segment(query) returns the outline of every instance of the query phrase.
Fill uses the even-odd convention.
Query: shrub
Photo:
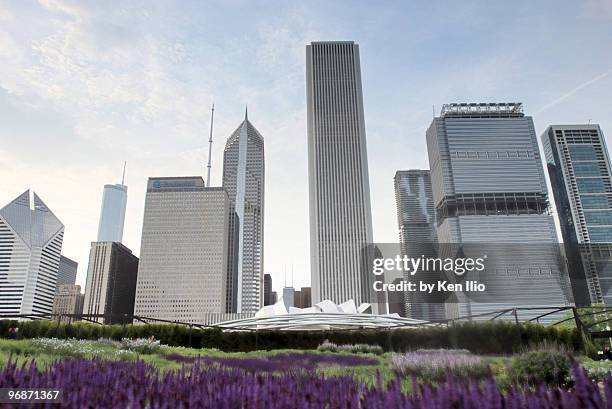
[[[382,347],[378,345],[360,344],[354,344],[337,345],[333,343],[328,340],[326,340],[316,348],[322,352],[339,352],[362,353],[369,353],[377,355],[380,355],[384,353],[384,351]]]
[[[441,382],[449,376],[460,378],[481,379],[487,376],[490,372],[488,365],[479,357],[472,354],[466,351],[442,350],[423,350],[401,354],[394,354],[391,358],[391,369],[397,374],[403,377],[416,377],[428,382]]]
[[[108,338],[119,341],[123,338],[146,338],[153,336],[165,345],[176,346],[188,346],[196,348],[218,348],[224,351],[239,351],[266,350],[292,348],[299,349],[315,349],[326,339],[337,345],[352,344],[380,345],[385,351],[411,351],[422,348],[467,349],[474,353],[483,354],[503,354],[520,352],[523,345],[552,341],[565,346],[568,350],[575,351],[582,349],[581,337],[575,328],[562,328],[532,324],[517,325],[509,322],[465,322],[448,326],[411,328],[388,330],[332,331],[263,331],[225,332],[217,328],[208,328],[202,329],[171,324],[103,325],[85,322],[80,322],[69,324],[43,320],[19,322],[18,337],[26,339],[41,337],[71,338],[96,340],[100,338]],[[8,320],[0,321],[0,328],[8,328]]]
[[[140,338],[135,339],[127,338],[122,338],[120,349],[135,352],[141,354],[150,354],[157,353],[161,348],[160,341],[152,339]]]
[[[519,384],[537,385],[543,384],[559,386],[566,385],[571,381],[570,374],[571,362],[571,358],[566,349],[557,345],[550,343],[544,343],[529,350],[525,351],[514,358],[511,363],[509,370],[509,374],[511,379]]]

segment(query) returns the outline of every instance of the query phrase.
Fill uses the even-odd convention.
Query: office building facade
[[[230,204],[225,188],[205,187],[202,177],[192,177],[149,178],[146,196],[134,315],[174,321],[198,323],[207,323],[209,313],[221,314],[226,312],[226,294],[228,251],[228,235]]]
[[[62,284],[59,285],[54,299],[53,314],[58,315],[61,321],[70,322],[79,318],[72,315],[82,315],[83,308],[84,296],[81,292],[81,288],[79,285],[69,284]]]
[[[83,310],[84,314],[104,315],[98,318],[91,318],[99,322],[110,324],[131,322],[131,317],[134,313],[134,306],[139,259],[126,247],[119,242],[91,242]]]
[[[508,254],[507,247],[501,246],[494,255],[492,249],[483,278],[489,281],[489,288],[498,288],[498,293],[488,289],[490,295],[503,296],[504,301],[484,303],[473,303],[463,297],[455,303],[447,303],[447,314],[449,318],[498,309],[525,306],[533,307],[567,305],[572,299],[564,263],[561,258],[556,233],[547,198],[547,189],[532,118],[524,115],[521,103],[463,103],[444,105],[440,116],[434,119],[427,131],[427,143],[439,243],[477,243],[481,247],[494,243],[513,246],[514,254]]]
[[[294,306],[298,308],[308,308],[312,306],[311,287],[301,287],[301,289],[294,292]]]
[[[60,259],[58,271],[57,287],[64,284],[74,285],[76,281],[78,266],[77,262],[66,257],[62,255]]]
[[[561,231],[569,262],[575,299],[578,305],[589,305],[595,303],[604,303],[612,306],[612,268],[608,266],[612,260],[612,173],[610,165],[610,158],[603,133],[599,125],[593,124],[584,125],[550,125],[541,136],[547,161],[549,175],[560,223]]]
[[[53,310],[64,231],[64,226],[40,198],[37,194],[28,190],[0,210],[0,278],[0,286],[2,302],[0,306],[0,314],[50,314]]]
[[[115,242],[122,242],[126,209],[127,201],[127,186],[120,184],[106,184],[104,188],[101,211],[98,229],[97,241],[100,242],[110,241]]]
[[[263,297],[264,301],[264,306],[269,305],[271,305],[272,298],[272,278],[270,274],[264,274],[264,293]]]
[[[286,309],[289,310],[290,307],[295,307],[294,301],[296,300],[294,299],[295,293],[295,289],[292,287],[284,287],[283,290],[283,301]]]
[[[430,174],[429,170],[414,169],[397,171],[394,178],[394,184],[399,234],[400,254],[416,257],[423,255],[430,257],[438,256],[434,245],[437,241],[435,211]],[[432,321],[445,319],[444,303],[432,295],[427,296],[419,293],[410,294],[401,292],[387,294],[391,311],[412,318]],[[408,273],[399,279],[409,281],[416,277],[418,280],[427,279],[424,272],[420,272],[412,276]]]
[[[374,312],[378,312],[379,304],[371,290],[371,279],[368,247],[373,242],[366,140],[359,51],[359,46],[352,41],[340,42],[314,42],[306,46],[306,70],[309,194],[312,303],[327,299],[340,303],[353,298],[357,304],[372,301]]]
[[[263,295],[264,213],[265,173],[264,139],[245,114],[245,119],[227,140],[224,151],[223,176],[223,186],[227,191],[231,205],[229,232],[230,230],[228,261],[228,281],[226,285],[228,293],[228,312],[249,313],[256,313],[263,304]]]

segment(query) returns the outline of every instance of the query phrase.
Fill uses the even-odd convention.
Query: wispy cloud
[[[607,77],[612,72],[612,68],[583,83],[550,102],[546,104],[536,111],[535,110],[535,115],[543,112],[566,100],[578,92],[599,81]]]

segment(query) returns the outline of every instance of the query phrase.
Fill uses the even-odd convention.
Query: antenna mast
[[[210,125],[209,146],[208,156],[207,171],[207,179],[206,186],[210,188],[211,161],[213,136],[213,132],[214,110],[214,103],[212,104],[211,113],[211,121]]]
[[[128,162],[124,161],[123,171],[122,176],[122,180],[121,185],[124,185],[125,176],[126,164]]]

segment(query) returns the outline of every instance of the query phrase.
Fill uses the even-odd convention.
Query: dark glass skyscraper
[[[612,304],[612,267],[609,263],[612,259],[612,174],[609,155],[603,134],[599,126],[595,124],[586,125],[550,125],[542,135],[542,140],[548,164],[548,169],[566,251],[570,265],[572,284],[576,303],[580,305],[588,305],[592,303],[601,303]]]

